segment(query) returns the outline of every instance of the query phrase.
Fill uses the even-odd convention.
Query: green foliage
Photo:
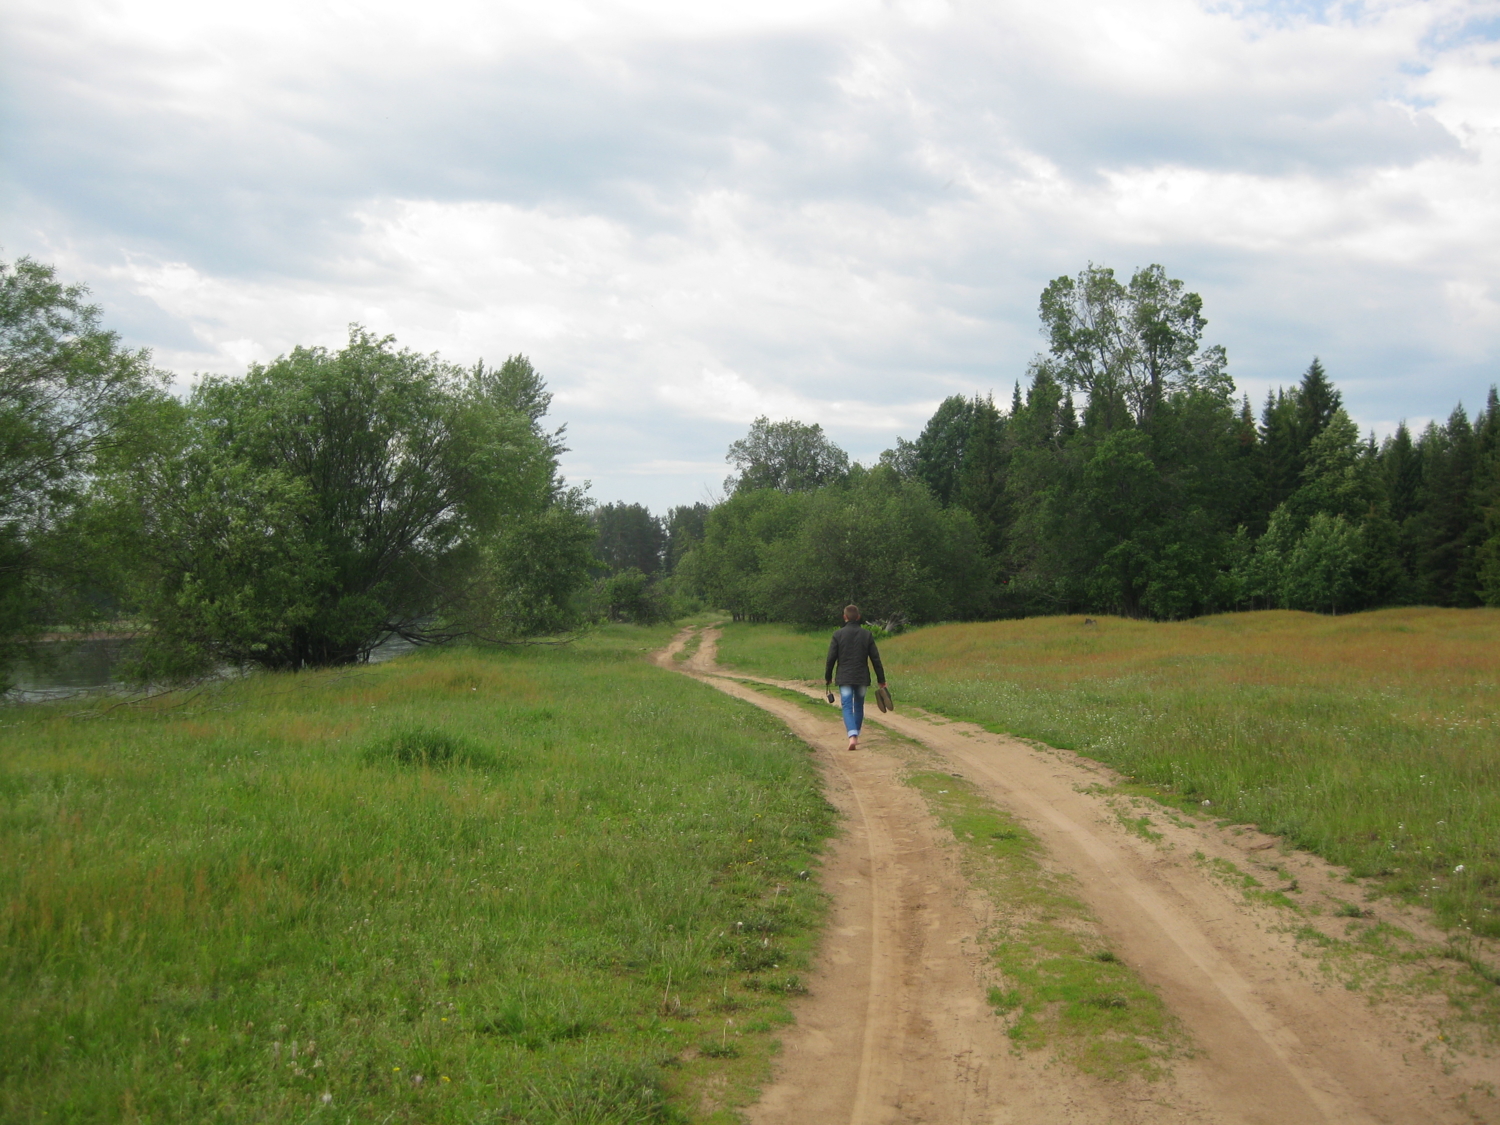
[[[649,576],[662,570],[667,548],[667,532],[662,520],[653,515],[641,504],[611,503],[595,508],[590,515],[597,531],[596,553],[601,563],[612,573],[633,568]]]
[[[1019,384],[1007,414],[987,399],[947,398],[914,442],[899,440],[880,463],[898,476],[925,484],[941,504],[971,514],[999,578],[997,596],[979,616],[1085,611],[1173,619],[1230,609],[1289,607],[1337,613],[1415,601],[1443,605],[1500,604],[1500,404],[1494,392],[1473,424],[1462,408],[1414,441],[1404,424],[1383,444],[1361,439],[1320,361],[1314,359],[1297,384],[1270,394],[1257,425],[1247,399],[1236,405],[1223,349],[1199,347],[1205,325],[1200,299],[1154,264],[1136,272],[1126,286],[1107,268],[1092,265],[1074,278],[1058,278],[1042,294],[1041,315],[1050,353],[1034,360],[1024,397]],[[1071,395],[1085,396],[1080,418]]]
[[[274,648],[315,622],[319,593],[335,576],[313,535],[314,505],[308,484],[276,469],[259,471],[207,445],[190,445],[146,468],[139,479],[149,494],[140,507],[146,521],[132,544],[140,587],[138,604],[154,630],[138,651],[129,671],[140,681],[177,681],[207,672],[221,662],[246,663],[259,657],[273,665],[279,662]],[[353,635],[340,638],[356,646],[362,638],[356,620]]]
[[[787,979],[805,971],[823,906],[815,880],[801,880],[833,826],[807,748],[761,712],[641,659],[669,634],[613,625],[566,647],[430,650],[364,669],[263,675],[213,686],[206,693],[69,716],[79,705],[29,707],[0,729],[0,895],[0,1120],[301,1122],[320,1118],[399,1122],[647,1122],[699,1117],[705,1096],[732,1107],[767,1075]],[[763,972],[740,967],[768,936],[781,959]],[[708,1059],[693,1049],[708,1040],[736,1047],[737,1058]],[[729,1029],[716,1005],[742,1011]]]
[[[817,425],[760,418],[729,450],[728,501],[674,508],[664,519],[633,503],[592,506],[558,476],[564,430],[543,428],[552,396],[525,355],[463,369],[354,328],[344,349],[300,348],[237,379],[207,378],[185,405],[165,395],[146,354],[125,352],[77,287],[61,286],[50,269],[25,259],[0,269],[0,678],[45,628],[113,618],[147,628],[133,668],[139,680],[182,680],[235,664],[287,669],[359,661],[391,634],[420,643],[472,637],[501,642],[570,630],[590,618],[652,622],[709,604],[742,619],[827,624],[850,599],[881,621],[900,623],[1077,611],[1174,620],[1228,609],[1294,607],[1338,614],[1385,604],[1500,605],[1500,401],[1494,391],[1474,419],[1461,407],[1416,437],[1403,425],[1383,443],[1361,437],[1317,358],[1294,385],[1271,393],[1257,422],[1246,399],[1236,403],[1223,349],[1205,346],[1202,300],[1153,264],[1123,282],[1099,265],[1048,284],[1039,304],[1047,345],[1004,410],[989,397],[947,398],[914,441],[899,440],[873,470],[854,465]]]
[[[590,544],[580,496],[562,489],[556,475],[557,437],[539,426],[548,398],[528,361],[514,356],[501,368],[463,371],[355,328],[342,351],[301,348],[236,380],[210,378],[198,387],[158,456],[123,483],[140,515],[128,552],[139,561],[135,584],[141,613],[152,624],[136,672],[142,678],[182,678],[228,663],[291,669],[359,660],[391,633],[424,642],[469,635],[501,640],[565,627],[575,619],[574,596],[587,577]]]
[[[610,621],[649,625],[671,620],[673,616],[671,603],[661,585],[637,568],[629,568],[600,580],[596,594],[603,614]]]
[[[1185,292],[1183,282],[1168,278],[1163,267],[1154,264],[1137,271],[1126,286],[1117,281],[1112,269],[1091,265],[1075,278],[1059,277],[1044,290],[1040,304],[1041,320],[1049,341],[1051,373],[1069,388],[1086,392],[1094,416],[1109,429],[1132,422],[1149,430],[1162,403],[1171,393],[1203,389],[1222,394],[1232,389],[1224,369],[1228,361],[1222,348],[1212,347],[1199,355],[1200,338],[1206,323],[1201,314],[1202,300],[1197,294]]]
[[[684,561],[683,570],[710,601],[731,611],[737,619],[779,619],[814,625],[839,621],[845,604],[859,603],[868,619],[900,624],[976,614],[988,603],[990,572],[975,522],[965,510],[942,508],[922,484],[901,479],[889,468],[855,469],[845,482],[809,493],[789,494],[769,489],[737,493],[709,515],[704,540]]]
[[[1313,515],[1306,529],[1286,558],[1280,585],[1282,603],[1289,608],[1334,613],[1357,602],[1359,595],[1357,575],[1361,554],[1361,529],[1349,523],[1343,516],[1318,512]]]
[[[939,507],[925,487],[898,479],[887,470],[856,471],[846,485],[823,489],[809,496],[795,533],[769,545],[760,593],[768,616],[809,625],[836,623],[847,603],[859,604],[868,620],[900,625],[972,615],[989,600],[988,568],[974,520],[965,510]]]
[[[915,479],[926,485],[940,504],[962,507],[973,516],[988,550],[996,554],[1003,548],[1003,532],[1010,521],[1010,501],[1006,478],[1009,462],[1007,419],[989,398],[952,396],[944,401],[913,444],[898,438],[897,449],[883,456],[881,464],[905,479]]]
[[[763,416],[755,420],[747,436],[732,443],[725,459],[734,465],[735,471],[725,482],[726,491],[733,492],[773,489],[790,492],[812,490],[842,480],[849,470],[848,454],[828,440],[820,425],[788,420],[776,423]]]
[[[1015,495],[1015,520],[1005,561],[1010,572],[1004,607],[1013,612],[1082,608],[1164,617],[1181,617],[1203,612],[1219,603],[1237,509],[1246,491],[1248,473],[1239,452],[1237,415],[1223,387],[1192,388],[1169,394],[1155,405],[1151,430],[1132,425],[1112,427],[1091,403],[1082,425],[1070,433],[1067,403],[1045,367],[1038,367],[1027,401],[1009,425],[1017,440],[1009,475]]]
[[[675,571],[679,563],[692,547],[703,540],[711,505],[699,502],[692,505],[682,505],[671,508],[665,520],[667,540],[666,563],[668,571]]]
[[[762,595],[763,573],[771,546],[795,533],[808,504],[808,495],[769,489],[738,491],[708,514],[703,541],[689,552],[679,567],[680,576],[713,605],[729,611],[736,619],[764,619],[768,610]]]
[[[594,560],[594,535],[580,491],[565,490],[544,506],[516,511],[503,524],[478,541],[467,583],[450,591],[449,620],[479,639],[506,640],[562,633],[577,626],[582,618],[583,589]]]
[[[8,687],[9,673],[28,638],[50,626],[87,621],[104,613],[106,594],[91,563],[99,563],[87,509],[91,479],[112,460],[124,457],[164,402],[165,375],[151,367],[149,352],[124,350],[116,334],[102,328],[99,307],[86,303],[87,289],[59,282],[53,268],[24,257],[12,263],[0,262],[0,692]]]

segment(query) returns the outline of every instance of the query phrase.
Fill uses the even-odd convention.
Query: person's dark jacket
[[[856,622],[850,622],[834,633],[829,646],[825,670],[825,683],[832,679],[837,665],[836,685],[871,685],[871,679],[867,662],[873,663],[877,682],[884,683],[886,678],[873,634]]]

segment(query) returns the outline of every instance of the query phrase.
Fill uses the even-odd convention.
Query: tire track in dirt
[[[959,869],[951,834],[932,818],[921,795],[901,781],[907,765],[900,754],[881,753],[882,735],[870,731],[860,754],[844,752],[845,736],[835,717],[825,720],[795,702],[771,697],[717,673],[712,634],[685,664],[672,660],[687,638],[683,635],[657,661],[772,713],[812,747],[827,782],[826,795],[843,816],[844,832],[831,844],[820,874],[833,903],[808,998],[797,1005],[797,1025],[786,1034],[775,1080],[746,1115],[754,1125],[882,1125],[901,1122],[1002,1125],[1064,1121],[1081,1125],[1140,1125],[1161,1120],[1208,1121],[1181,1092],[1108,1082],[1047,1067],[1046,1060],[1019,1056],[986,1002],[986,960],[980,934],[992,904],[971,889]]]
[[[838,734],[793,703],[768,698],[734,681],[713,675],[712,638],[707,651],[696,653],[681,670],[733,696],[770,711],[813,748],[826,778],[826,794],[843,816],[845,831],[834,843],[820,873],[833,902],[820,962],[813,985],[817,1001],[801,1005],[794,1045],[785,1052],[779,1078],[750,1113],[755,1122],[881,1122],[889,1119],[883,1108],[899,1104],[906,1053],[904,1018],[917,1007],[909,991],[915,980],[909,962],[923,951],[911,924],[922,911],[933,874],[941,880],[947,873],[911,868],[912,853],[932,850],[917,794],[880,774],[893,771],[894,762],[873,756],[847,767],[837,758]],[[953,1001],[980,1008],[972,974],[964,973],[949,990]],[[946,908],[963,889],[957,884],[943,887],[942,904]],[[945,908],[930,929],[958,923]],[[676,642],[658,659],[669,668],[680,645]]]
[[[858,754],[844,751],[842,725],[743,685],[759,681],[807,694],[807,685],[741,675],[716,667],[716,630],[705,630],[700,649],[679,670],[773,713],[813,747],[849,831],[832,847],[823,876],[835,903],[826,946],[776,1076],[749,1117],[759,1125],[801,1122],[1229,1122],[1263,1125],[1500,1121],[1492,1097],[1461,1101],[1473,1085],[1500,1082],[1493,1059],[1434,1058],[1419,1013],[1377,1010],[1364,997],[1314,977],[1274,908],[1254,909],[1192,856],[1245,860],[1245,852],[1203,826],[1156,824],[1166,838],[1154,843],[1127,832],[1096,787],[1115,778],[1097,763],[917,712],[866,717],[927,747],[1037,834],[1055,866],[1071,875],[1117,951],[1163,998],[1196,1039],[1197,1057],[1177,1062],[1171,1082],[1107,1082],[1016,1054],[984,1001],[986,969],[979,939],[986,909],[959,874],[949,835],[901,778],[904,764],[867,735]]]

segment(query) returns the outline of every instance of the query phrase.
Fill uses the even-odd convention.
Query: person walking
[[[849,739],[847,750],[855,751],[862,726],[864,702],[871,680],[869,664],[873,664],[877,683],[882,688],[886,687],[885,673],[873,634],[860,625],[861,613],[857,605],[845,606],[843,616],[845,625],[833,634],[828,651],[825,669],[825,689],[836,680],[839,689],[843,714]]]

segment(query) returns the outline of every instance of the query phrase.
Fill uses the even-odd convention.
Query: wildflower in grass
[[[333,1097],[330,1091],[324,1091],[320,1097],[320,1101],[325,1105],[331,1104]]]
[[[1459,864],[1455,866],[1454,871],[1455,874],[1463,873],[1465,870],[1465,864]]]

